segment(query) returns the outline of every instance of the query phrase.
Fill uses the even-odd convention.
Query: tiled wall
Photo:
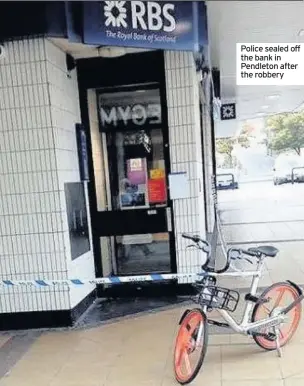
[[[91,279],[95,277],[95,272],[92,245],[91,241],[91,250],[78,258],[72,261],[71,256],[69,235],[66,211],[66,204],[64,190],[64,183],[69,182],[80,182],[78,157],[75,130],[75,123],[81,122],[80,113],[77,77],[76,69],[72,71],[68,74],[66,68],[66,54],[58,48],[51,41],[45,40],[48,67],[47,71],[51,109],[51,114],[57,165],[58,182],[62,206],[62,215],[64,243],[66,252],[67,270],[69,278]],[[70,287],[70,304],[71,308],[75,307],[84,297],[95,288],[91,284],[79,287]],[[90,240],[92,240],[91,234],[89,205],[87,208]],[[88,204],[88,194],[87,185],[85,185],[85,192]]]
[[[171,160],[171,172],[187,172],[190,182],[190,188],[191,198],[176,200],[174,203],[174,216],[176,236],[177,260],[178,273],[182,273],[199,272],[205,257],[203,254],[194,249],[186,249],[188,242],[181,237],[181,233],[188,232],[200,234],[204,239],[205,235],[205,217],[203,183],[202,148],[201,137],[199,99],[199,91],[194,60],[192,53],[184,52],[165,52],[165,63],[167,98],[169,133],[169,141]],[[180,280],[181,284],[187,280]]]
[[[65,64],[65,54],[48,41],[40,38],[5,43],[6,57],[0,63],[0,178],[0,278],[27,279],[64,279],[70,277],[92,277],[93,269],[92,252],[72,262],[70,258],[70,248],[65,207],[64,182],[79,181],[78,164],[74,124],[79,121],[79,111],[76,72],[67,76]],[[42,289],[17,287],[1,289],[0,298],[0,313],[12,312],[69,309],[78,303],[92,288],[87,287],[80,290],[55,287]]]

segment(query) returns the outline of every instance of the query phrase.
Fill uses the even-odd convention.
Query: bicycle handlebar
[[[202,267],[204,269],[209,265],[211,257],[211,246],[209,242],[201,238],[200,236],[196,235],[190,235],[186,233],[183,233],[182,236],[183,238],[188,239],[192,241],[196,244],[196,247],[206,253],[207,257],[207,259],[205,263]],[[200,246],[199,244],[201,243],[202,245]]]
[[[188,239],[192,241],[197,244],[200,242],[205,245],[207,246],[211,246],[210,245],[206,240],[204,240],[197,235],[190,235],[186,233],[183,233],[182,236],[183,238]]]
[[[195,243],[197,246],[197,248],[203,251],[207,254],[207,259],[205,263],[202,267],[202,269],[216,273],[220,274],[225,272],[229,269],[230,265],[232,259],[237,259],[237,258],[241,259],[241,255],[247,255],[253,257],[259,257],[258,253],[249,249],[250,250],[246,250],[238,248],[230,248],[227,253],[227,260],[225,265],[222,269],[216,270],[214,268],[210,268],[209,265],[211,258],[211,246],[209,242],[205,240],[203,240],[200,236],[196,235],[191,235],[183,232],[182,237],[188,239]],[[238,256],[234,258],[231,256],[233,252],[237,252]],[[245,259],[251,263],[253,262],[245,258]],[[202,246],[199,245],[201,242]]]
[[[226,264],[222,269],[216,270],[213,268],[209,267],[210,262],[211,258],[211,246],[209,242],[205,240],[204,240],[197,235],[192,235],[194,236],[184,233],[182,235],[183,238],[188,239],[192,241],[197,244],[201,243],[204,245],[202,246],[197,245],[199,249],[203,251],[207,254],[207,260],[201,268],[207,272],[209,271],[215,273],[222,273],[228,270],[229,266],[230,266],[231,258],[229,254],[227,254],[227,259]]]

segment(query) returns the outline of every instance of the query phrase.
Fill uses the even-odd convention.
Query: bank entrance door
[[[169,164],[168,131],[164,123],[160,91],[157,83],[142,86],[97,90],[96,94],[99,125],[99,133],[103,155],[102,159],[105,186],[104,193],[106,203],[96,214],[93,225],[95,236],[100,238],[103,274],[125,275],[173,272],[176,268],[174,241],[172,205],[168,196],[168,178]],[[94,170],[95,178],[99,170]],[[96,189],[97,197],[100,192]]]

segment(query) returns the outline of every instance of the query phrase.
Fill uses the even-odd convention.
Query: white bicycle
[[[301,317],[303,294],[299,286],[290,281],[274,283],[257,297],[258,284],[263,271],[266,257],[276,257],[279,250],[271,246],[263,246],[246,250],[233,248],[228,251],[226,265],[221,270],[216,270],[210,266],[211,256],[211,248],[209,243],[198,236],[183,234],[184,238],[191,240],[195,244],[191,245],[206,253],[207,257],[206,263],[202,266],[201,279],[196,282],[198,293],[194,300],[201,308],[186,309],[179,322],[180,327],[177,334],[174,355],[174,369],[176,380],[181,384],[190,383],[197,375],[203,363],[208,344],[208,324],[231,329],[240,334],[251,336],[260,347],[266,350],[277,350],[279,356],[283,355],[280,349],[292,338],[298,327]],[[250,292],[245,295],[246,306],[242,320],[239,325],[229,313],[235,311],[239,302],[240,295],[237,291],[219,287],[216,280],[218,276],[238,277],[253,277]],[[226,272],[230,266],[231,260],[241,259],[243,258],[253,264],[252,258],[256,260],[256,270],[248,272]],[[209,319],[206,314],[216,308],[225,321],[224,323]]]

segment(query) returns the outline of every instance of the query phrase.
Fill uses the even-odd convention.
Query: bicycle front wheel
[[[287,282],[283,282],[279,283],[276,283],[269,287],[262,293],[261,298],[270,300],[268,302],[257,304],[254,308],[252,315],[252,322],[258,321],[267,318],[276,314],[289,305],[299,297],[297,290]],[[299,302],[286,316],[286,321],[279,326],[279,338],[280,346],[282,347],[288,343],[296,331],[298,327],[301,318],[302,306]],[[256,343],[262,348],[266,350],[276,350],[276,342],[268,339],[262,336],[253,336]],[[272,329],[266,329],[260,332],[267,333],[272,332]]]
[[[174,353],[174,365],[175,377],[178,382],[183,385],[192,382],[198,373],[202,365],[206,353],[208,342],[208,324],[206,315],[201,309],[193,309],[186,315],[182,321],[177,335]]]

